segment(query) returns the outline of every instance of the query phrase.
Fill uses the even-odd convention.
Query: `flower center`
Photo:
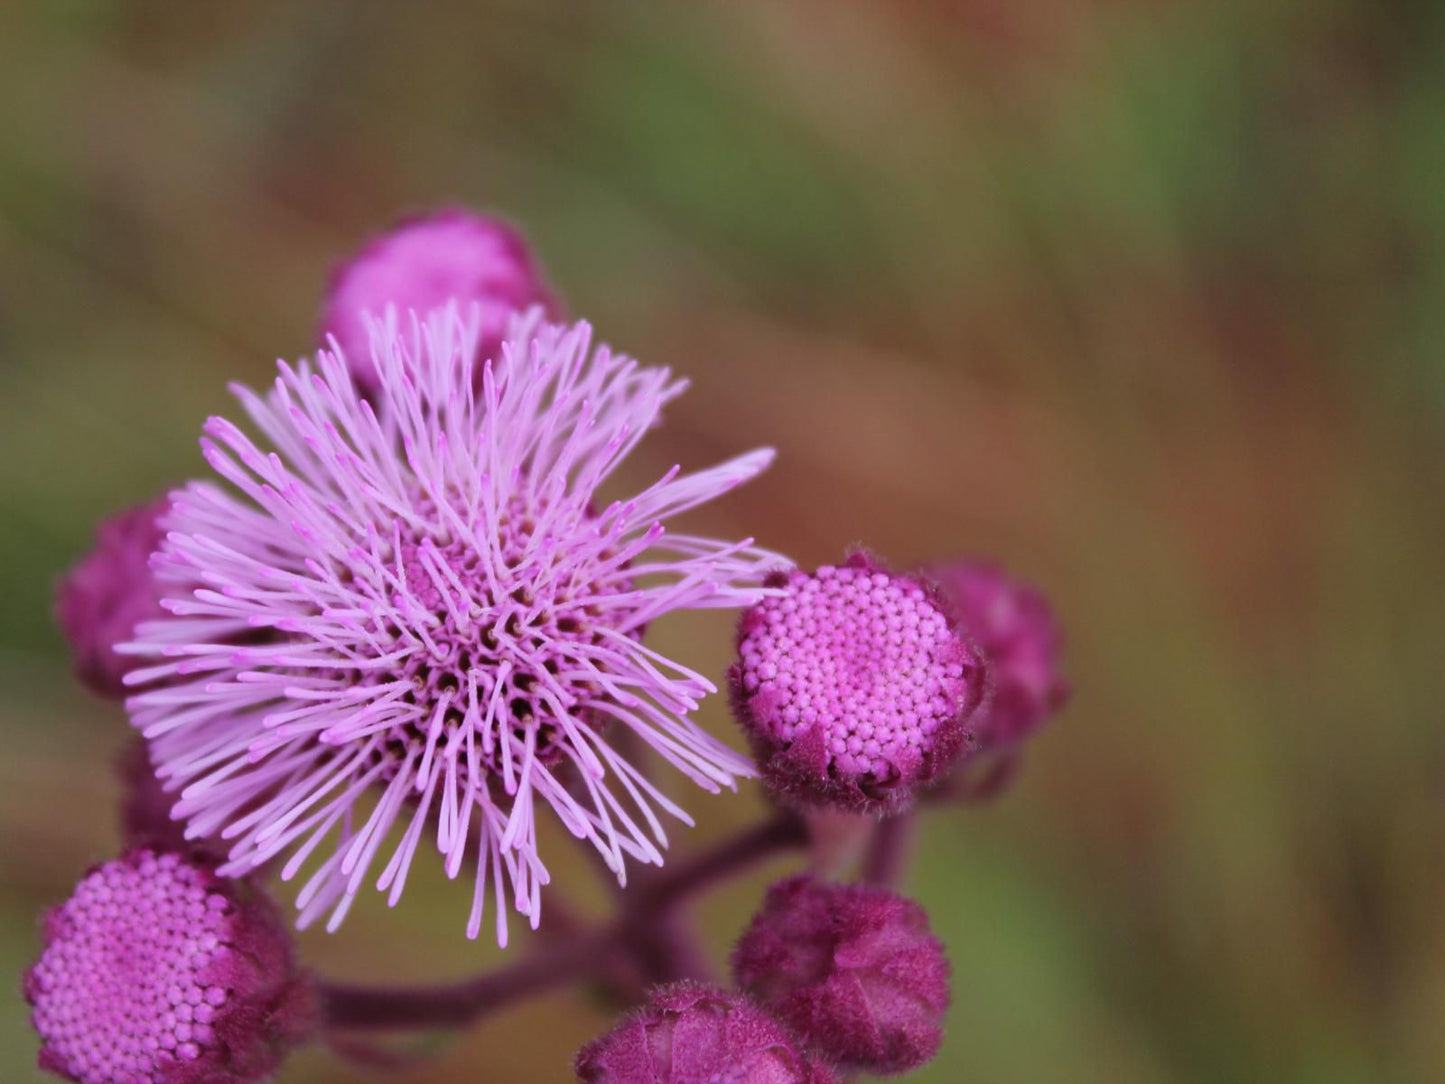
[[[495,771],[509,743],[513,756],[522,756],[530,742],[540,762],[555,763],[568,747],[563,725],[599,727],[604,719],[586,709],[584,702],[600,694],[587,660],[608,650],[608,635],[623,613],[597,606],[596,596],[631,589],[624,566],[615,568],[611,549],[578,552],[549,544],[552,535],[574,536],[596,517],[589,509],[560,510],[549,518],[547,506],[530,507],[515,496],[504,508],[485,542],[473,537],[436,538],[420,530],[403,531],[388,555],[389,589],[385,619],[376,627],[383,656],[396,656],[392,667],[355,674],[359,683],[400,689],[398,701],[416,709],[410,722],[393,726],[381,748],[390,776],[409,751],[456,739],[471,720],[478,764]]]

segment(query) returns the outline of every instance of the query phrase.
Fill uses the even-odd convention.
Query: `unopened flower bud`
[[[940,601],[915,579],[890,573],[864,554],[853,554],[843,566],[775,574],[767,583],[783,593],[765,599],[743,614],[738,635],[739,660],[728,671],[734,707],[749,736],[766,781],[780,797],[800,805],[829,805],[857,812],[891,814],[909,805],[916,788],[935,780],[972,741],[972,722],[987,693],[984,661],[973,644],[954,627]]]
[[[24,989],[41,1042],[39,1066],[81,1084],[250,1084],[267,1078],[292,1046],[306,1036],[315,1021],[314,987],[295,967],[290,938],[269,901],[245,882],[219,878],[205,862],[181,854],[140,848],[95,868],[80,882],[71,898],[46,916],[43,953],[25,977]]]
[[[777,1020],[741,996],[690,981],[656,989],[643,1006],[628,1015],[609,1032],[581,1049],[574,1064],[578,1079],[586,1084],[834,1084],[835,1077],[827,1066],[813,1058]]]
[[[764,905],[736,946],[732,962],[736,982],[826,1057],[842,1067],[881,1073],[903,1072],[931,1060],[941,1045],[943,1017],[950,998],[948,964],[939,941],[932,934],[921,906],[881,887],[825,884],[804,876],[780,881],[769,890]]]
[[[1070,690],[1062,671],[1062,634],[1051,608],[1040,593],[988,563],[959,561],[928,566],[922,573],[936,583],[961,625],[985,653],[994,684],[994,696],[976,724],[980,745],[987,750],[1008,750],[1017,746],[1064,705]]]
[[[131,639],[138,622],[161,615],[159,592],[148,559],[159,546],[164,533],[158,523],[170,506],[169,496],[131,508],[104,520],[97,529],[94,548],[61,579],[57,587],[56,612],[60,626],[71,647],[77,672],[84,684],[97,694],[117,699],[124,695],[123,677],[138,664],[135,659],[117,653],[114,645]]]
[[[411,310],[421,316],[454,300],[466,311],[474,302],[479,308],[477,360],[492,358],[499,348],[511,315],[539,304],[553,316],[558,307],[520,233],[505,222],[460,208],[449,208],[404,220],[365,245],[333,273],[321,318],[321,345],[334,336],[359,387],[373,390],[377,384],[365,314],[380,318],[393,305],[403,321]]]

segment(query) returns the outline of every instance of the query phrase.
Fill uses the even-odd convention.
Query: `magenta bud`
[[[323,348],[333,336],[358,386],[373,390],[377,383],[365,313],[379,318],[393,305],[402,321],[414,310],[419,316],[455,300],[464,310],[476,303],[480,318],[477,358],[492,358],[499,347],[512,314],[540,304],[554,318],[560,310],[520,232],[501,220],[453,207],[405,219],[366,244],[333,272],[321,316],[320,337]]]
[[[778,1021],[740,995],[690,981],[652,990],[646,1003],[622,1019],[611,1031],[584,1047],[575,1058],[577,1079],[588,1084],[834,1084],[835,1076],[825,1064],[810,1056]]]
[[[248,1084],[267,1079],[291,1047],[309,1035],[318,1019],[315,987],[296,967],[290,937],[272,903],[246,882],[219,878],[202,858],[140,847],[91,870],[68,899],[44,920],[42,955],[25,976],[24,990],[41,1043],[39,1066],[81,1084]]]
[[[128,742],[114,764],[121,788],[119,816],[122,837],[127,846],[142,846],[185,853],[203,854],[220,862],[224,855],[224,848],[218,840],[188,840],[185,835],[185,822],[172,819],[171,811],[178,797],[166,791],[156,773],[149,755],[149,745],[145,739],[137,735]]]
[[[881,887],[832,885],[803,876],[780,881],[769,889],[762,908],[734,949],[733,970],[736,982],[823,1055],[840,1066],[887,1074],[906,1071],[929,1061],[940,1049],[944,1014],[950,1000],[949,967],[940,943],[932,934],[920,905]]]
[[[1069,686],[1062,672],[1063,636],[1050,606],[1040,593],[988,563],[962,561],[930,565],[921,572],[934,582],[964,629],[983,650],[994,684],[994,695],[986,710],[980,713],[976,728],[981,748],[995,752],[1012,751],[1062,707],[1069,697]]]
[[[108,517],[97,528],[94,548],[60,579],[56,593],[56,615],[70,646],[79,678],[90,689],[100,695],[119,700],[126,693],[122,678],[137,665],[135,658],[117,653],[114,645],[131,639],[139,622],[162,615],[156,581],[149,564],[150,555],[159,547],[163,534],[159,521],[169,508],[171,499],[167,496]]]
[[[728,672],[733,707],[749,738],[765,779],[778,797],[798,806],[831,806],[858,813],[892,814],[910,805],[916,789],[937,779],[958,755],[973,744],[972,724],[987,694],[986,668],[976,647],[955,628],[942,602],[917,580],[889,572],[865,554],[855,552],[843,566],[774,574],[766,584],[781,591],[744,612],[738,632],[738,660]]]

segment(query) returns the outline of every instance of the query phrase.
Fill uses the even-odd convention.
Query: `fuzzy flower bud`
[[[732,966],[737,983],[809,1042],[819,1052],[842,1067],[885,1073],[903,1072],[931,1060],[941,1045],[943,1017],[950,999],[948,963],[920,905],[879,887],[830,885],[802,876],[778,882],[768,892],[764,905],[735,948]]]
[[[774,1018],[738,995],[690,981],[653,990],[647,1003],[624,1018],[611,1031],[581,1049],[574,1064],[578,1080],[590,1084],[833,1084],[835,1077],[827,1066],[810,1058],[792,1036]]]
[[[25,976],[24,991],[41,1041],[39,1066],[81,1084],[247,1084],[267,1078],[290,1047],[307,1033],[315,1016],[313,986],[295,969],[289,937],[270,902],[242,882],[218,878],[208,866],[177,853],[135,849],[90,871],[69,900],[46,916],[42,956]]]
[[[766,598],[742,615],[738,637],[739,660],[728,671],[734,709],[749,736],[766,780],[778,795],[798,805],[830,805],[855,812],[894,813],[910,803],[915,788],[936,779],[972,740],[972,721],[986,695],[986,673],[981,654],[953,626],[940,602],[915,580],[886,571],[866,555],[855,552],[843,566],[774,574],[766,583],[782,593]]]
[[[148,561],[164,535],[157,522],[169,508],[169,496],[131,508],[104,520],[97,529],[94,549],[63,577],[57,586],[56,611],[60,626],[71,647],[78,675],[84,684],[97,694],[119,700],[124,694],[123,676],[136,665],[134,660],[116,653],[113,645],[130,639],[138,622],[160,616],[159,591]]]
[[[1062,633],[1048,603],[1034,588],[1009,577],[995,566],[982,562],[939,563],[924,569],[924,575],[935,582],[964,629],[979,645],[988,661],[996,693],[986,711],[980,714],[977,730],[981,746],[988,750],[1008,750],[1018,745],[1065,704],[1070,689],[1062,673]]]
[[[321,317],[320,337],[323,348],[329,335],[335,337],[358,385],[373,392],[380,382],[371,364],[370,337],[364,314],[380,317],[392,305],[405,321],[409,310],[422,314],[456,300],[464,311],[474,302],[480,307],[477,346],[478,374],[481,360],[496,355],[511,315],[539,304],[553,316],[559,308],[539,273],[525,240],[515,229],[498,219],[477,215],[461,208],[450,208],[406,219],[371,241],[333,272]]]

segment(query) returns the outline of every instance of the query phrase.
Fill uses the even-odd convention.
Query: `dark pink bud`
[[[856,812],[892,814],[910,804],[916,788],[935,780],[972,741],[972,722],[986,696],[986,672],[980,653],[954,626],[943,604],[917,580],[890,573],[866,555],[855,552],[842,567],[825,566],[810,574],[797,571],[775,574],[766,584],[782,593],[766,598],[742,615],[738,636],[739,661],[728,670],[734,709],[749,736],[765,779],[779,796],[798,805],[828,805]]]
[[[95,868],[80,882],[71,898],[46,916],[41,957],[25,976],[24,990],[41,1043],[39,1066],[82,1084],[248,1084],[268,1078],[290,1048],[312,1030],[317,1017],[314,987],[295,967],[290,938],[272,904],[246,882],[219,878],[203,860],[182,854],[140,848]]]
[[[185,835],[185,822],[172,819],[171,810],[177,799],[175,795],[166,791],[157,777],[149,755],[149,746],[145,739],[137,735],[127,745],[116,761],[116,770],[121,785],[120,826],[126,846],[145,846],[157,849],[199,854],[221,860],[225,849],[217,840],[188,840]]]
[[[116,653],[115,644],[132,639],[137,623],[162,615],[156,582],[149,565],[149,557],[158,547],[164,534],[158,522],[170,507],[169,496],[128,509],[103,521],[97,529],[94,549],[63,577],[57,586],[56,615],[70,645],[79,677],[94,693],[118,699],[124,695],[123,676],[137,664],[133,658]]]
[[[369,390],[377,385],[364,313],[380,318],[391,305],[403,321],[413,309],[419,316],[455,300],[465,310],[474,303],[480,308],[478,358],[491,358],[500,346],[510,316],[539,303],[553,316],[559,307],[543,279],[521,234],[505,222],[460,208],[449,208],[405,219],[368,243],[333,272],[321,317],[320,338],[324,347],[328,336],[334,336],[357,384]]]
[[[737,994],[689,981],[652,990],[647,1003],[622,1019],[611,1031],[581,1049],[574,1064],[578,1079],[589,1084],[834,1084],[835,1077],[826,1065],[810,1057],[776,1019]]]
[[[929,1061],[941,1046],[943,1017],[950,999],[948,964],[939,941],[931,933],[921,906],[880,887],[830,885],[802,875],[772,885],[762,908],[734,950],[733,969],[736,982],[810,1043],[821,1054],[841,1066],[879,1073],[899,1073]]]
[[[976,722],[981,748],[999,752],[1012,750],[1065,704],[1070,688],[1062,673],[1062,634],[1048,602],[1033,588],[1009,577],[995,566],[981,562],[938,563],[923,570],[923,574],[936,583],[964,629],[984,651],[994,684],[994,698]]]

